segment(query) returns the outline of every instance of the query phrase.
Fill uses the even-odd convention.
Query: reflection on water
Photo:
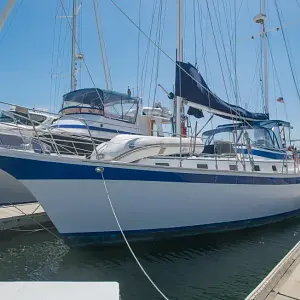
[[[264,227],[248,230],[208,235],[162,242],[134,243],[132,247],[146,270],[154,281],[169,298],[176,299],[243,299],[267,274],[275,265],[292,247],[299,240],[300,220],[296,219]],[[8,234],[1,236],[0,249],[0,280],[27,280],[118,281],[120,285],[122,300],[131,299],[160,299],[159,295],[146,279],[125,246],[116,248],[106,248],[94,247],[78,249],[71,249],[45,231],[36,233],[21,233],[12,237]]]

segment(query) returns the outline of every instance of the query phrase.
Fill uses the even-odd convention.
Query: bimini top
[[[231,132],[235,130],[242,129],[264,128],[271,129],[274,127],[282,126],[291,128],[290,123],[285,121],[279,120],[267,120],[265,121],[261,121],[247,122],[232,124],[219,125],[216,129],[209,130],[204,132],[202,136],[210,136],[217,133],[227,132]]]
[[[64,107],[66,102],[84,106],[84,105],[95,106],[102,106],[108,103],[112,105],[116,103],[138,103],[139,99],[138,98],[134,98],[124,93],[120,93],[113,91],[103,90],[96,88],[84,88],[86,89],[81,89],[73,91],[68,93],[63,96],[63,103],[62,107]]]

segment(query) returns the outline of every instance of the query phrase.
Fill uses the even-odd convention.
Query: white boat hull
[[[111,200],[120,223],[129,240],[159,238],[249,227],[261,225],[296,216],[300,210],[300,180],[299,175],[259,174],[236,172],[235,174],[227,172],[193,170],[124,165],[118,164],[107,164],[99,162],[79,161],[75,159],[57,158],[25,153],[20,153],[18,158],[14,155],[14,151],[4,151],[0,150],[0,167],[21,181],[41,204],[59,232],[67,238],[70,243],[83,242],[118,243],[122,240],[106,194],[101,172],[97,168],[104,167],[104,175]],[[16,163],[20,169],[15,170]]]

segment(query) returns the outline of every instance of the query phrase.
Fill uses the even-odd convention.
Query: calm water
[[[292,247],[299,240],[300,232],[300,219],[280,223],[270,226],[252,230],[202,236],[165,242],[134,244],[133,248],[148,273],[166,295],[173,299],[243,299],[267,274],[275,265]],[[70,249],[47,232],[38,232],[34,233],[13,233],[0,236],[0,280],[26,280],[119,281],[122,300],[145,299],[161,299],[154,289],[145,278],[128,251],[125,247],[110,249],[93,248],[79,249]]]

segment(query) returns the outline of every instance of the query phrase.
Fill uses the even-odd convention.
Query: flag
[[[284,103],[284,101],[283,97],[278,97],[277,100],[277,102]]]

